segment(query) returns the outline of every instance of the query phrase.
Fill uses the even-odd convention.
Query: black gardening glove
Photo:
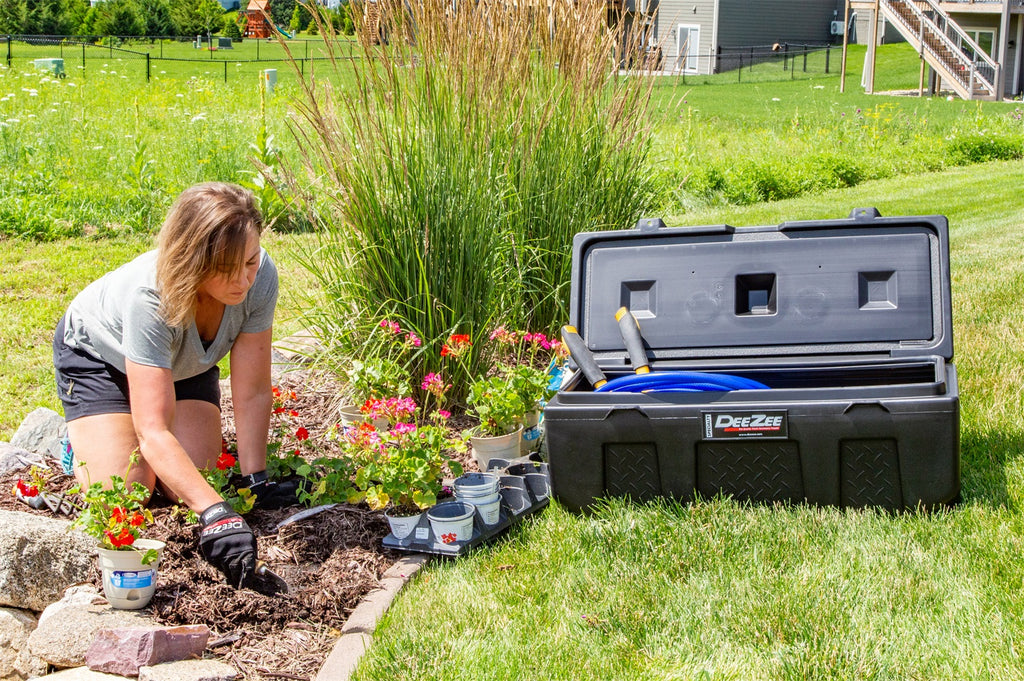
[[[236,488],[248,488],[255,498],[254,508],[263,509],[277,509],[300,504],[297,494],[303,487],[303,479],[296,476],[276,481],[269,480],[265,470],[248,475],[242,475],[232,481]]]
[[[202,530],[199,542],[202,555],[212,565],[222,572],[231,586],[239,588],[253,575],[256,566],[257,548],[256,540],[251,530],[242,517],[225,502],[219,502],[206,509],[200,516]]]

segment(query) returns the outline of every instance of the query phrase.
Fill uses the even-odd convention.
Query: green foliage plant
[[[208,484],[237,512],[241,514],[248,513],[253,507],[255,503],[255,498],[249,489],[244,487],[239,488],[232,484],[232,477],[241,473],[237,460],[226,441],[222,441],[222,451],[212,469],[201,471]]]
[[[124,476],[112,475],[107,486],[102,481],[92,482],[83,488],[80,484],[71,491],[81,493],[84,505],[74,522],[76,527],[99,540],[103,548],[114,550],[138,550],[133,546],[135,541],[141,537],[147,526],[153,523],[153,516],[146,507],[150,494],[148,488],[140,482],[126,482],[132,467],[139,462],[139,452],[133,452]],[[143,552],[142,563],[149,564],[157,558],[157,550],[150,549]]]
[[[470,384],[467,398],[468,412],[480,419],[479,434],[493,437],[512,433],[522,426],[522,420],[528,409],[532,409],[536,402],[528,404],[522,395],[525,386],[513,367],[499,365],[496,374],[479,378]]]
[[[521,416],[541,407],[556,391],[550,387],[551,375],[562,363],[567,352],[561,342],[542,333],[509,330],[504,327],[499,327],[490,333],[489,339],[499,363],[500,374],[511,383],[523,403],[524,412]]]
[[[357,12],[358,58],[348,59],[333,27],[320,12],[311,12],[332,63],[305,77],[295,130],[305,167],[290,169],[294,184],[315,178],[303,201],[321,230],[303,261],[327,293],[310,311],[309,326],[319,328],[336,353],[352,353],[342,340],[352,337],[351,320],[387,314],[414,328],[434,351],[419,353],[412,368],[416,376],[443,368],[436,347],[458,330],[478,341],[499,319],[546,328],[567,317],[571,239],[577,231],[628,226],[652,205],[651,186],[643,169],[651,143],[645,116],[650,80],[616,75],[619,32],[607,28],[604,2],[554,3],[543,12],[522,4],[415,2],[380,2],[382,26],[364,25]],[[483,373],[482,344],[475,342],[464,360],[471,374]],[[465,384],[456,384],[454,398],[464,395]]]
[[[342,372],[346,380],[346,393],[351,402],[360,407],[370,400],[410,396],[412,389],[409,357],[423,342],[413,331],[401,328],[400,323],[384,318],[364,332],[361,357],[352,359]]]

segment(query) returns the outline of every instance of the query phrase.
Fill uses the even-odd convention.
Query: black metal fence
[[[78,66],[85,71],[89,63],[104,59],[119,59],[139,63],[138,72],[150,81],[155,70],[171,64],[176,65],[175,72],[185,70],[184,65],[201,68],[212,74],[211,67],[223,75],[225,83],[231,74],[248,73],[275,64],[285,65],[295,62],[303,75],[308,63],[327,60],[329,57],[319,55],[322,40],[289,40],[290,58],[274,40],[248,39],[240,41],[215,36],[175,37],[158,38],[115,36],[67,36],[7,35],[0,37],[0,54],[5,54],[7,67],[19,57],[31,59],[43,56],[62,60],[65,70]],[[189,57],[180,56],[182,44],[190,44],[196,49],[206,51],[205,56]],[[357,52],[352,41],[348,57]],[[238,48],[244,46],[244,57]],[[43,55],[39,48],[48,48]]]
[[[797,74],[820,73],[830,74],[833,69],[833,58],[841,58],[841,47],[829,43],[782,42],[769,45],[734,47],[722,47],[704,52],[691,52],[686,55],[663,55],[660,50],[647,57],[647,64],[656,70],[687,76],[693,76],[730,73],[735,75],[739,82],[749,77],[757,70],[759,79],[797,78]]]
[[[222,38],[206,36],[161,38],[148,38],[113,36],[0,36],[0,47],[6,42],[6,62],[9,67],[20,50],[15,45],[21,45],[27,59],[37,53],[40,46],[52,48],[45,55],[63,59],[68,69],[73,64],[85,70],[89,61],[103,58],[137,60],[148,81],[159,64],[175,64],[175,73],[199,66],[212,76],[211,67],[219,71],[226,83],[231,74],[248,74],[273,64],[287,64],[294,61],[304,75],[308,64],[328,59],[318,54],[323,46],[322,39],[288,41],[291,57],[286,56],[276,39],[247,39],[241,43]],[[711,51],[680,56],[664,54],[660,47],[641,57],[644,68],[683,76],[734,73],[737,79],[776,80],[797,77],[798,73],[831,73],[833,57],[840,58],[840,47],[829,43],[780,42],[768,45],[721,48]],[[206,50],[206,56],[192,58],[180,56],[182,43],[190,43],[194,48]],[[348,44],[348,58],[353,58],[359,52],[353,39]],[[626,68],[639,66],[639,62],[631,62]],[[178,53],[174,57],[164,52]]]

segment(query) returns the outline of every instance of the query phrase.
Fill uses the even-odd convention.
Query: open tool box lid
[[[936,356],[952,361],[953,349],[949,261],[948,226],[945,216],[881,217],[874,208],[854,209],[847,219],[787,222],[774,226],[735,227],[727,225],[666,228],[661,220],[641,220],[635,229],[577,234],[573,242],[570,323],[576,327],[604,370],[628,367],[628,358],[614,313],[625,305],[639,321],[649,361],[746,358],[769,362],[776,358],[856,356],[882,358]]]

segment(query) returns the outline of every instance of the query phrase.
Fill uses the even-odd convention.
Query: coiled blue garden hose
[[[614,379],[596,388],[595,392],[629,393],[646,392],[664,393],[671,392],[691,392],[769,389],[769,387],[755,380],[733,375],[701,372],[666,371],[626,376]]]

